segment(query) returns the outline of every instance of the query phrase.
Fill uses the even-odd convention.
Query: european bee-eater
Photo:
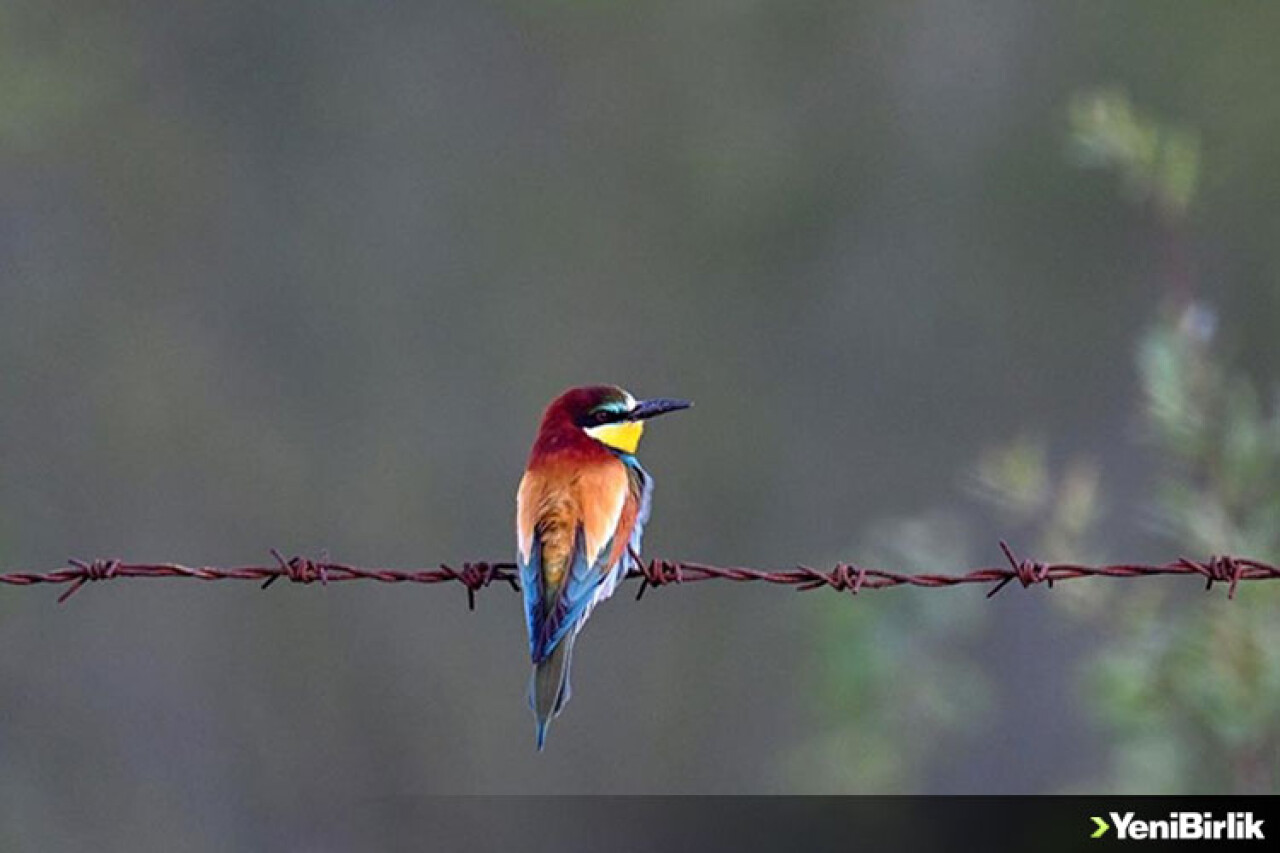
[[[517,495],[518,562],[533,667],[529,700],[535,717],[537,748],[542,750],[550,720],[560,713],[570,697],[569,673],[574,640],[596,605],[611,595],[639,552],[642,532],[649,515],[653,481],[634,456],[647,418],[691,406],[688,401],[669,399],[638,400],[619,387],[603,385],[572,388],[553,400],[545,411]]]

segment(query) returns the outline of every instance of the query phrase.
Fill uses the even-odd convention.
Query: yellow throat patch
[[[635,454],[645,426],[642,421],[624,421],[585,428],[585,432],[593,438],[619,451],[630,454]]]

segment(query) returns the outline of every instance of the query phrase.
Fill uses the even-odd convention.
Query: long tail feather
[[[569,700],[571,693],[569,676],[575,635],[571,632],[558,643],[547,658],[535,665],[531,678],[530,693],[530,703],[536,719],[536,744],[539,751],[543,749],[548,728],[551,720],[560,713]]]

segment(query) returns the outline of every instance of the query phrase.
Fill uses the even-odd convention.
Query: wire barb
[[[1228,599],[1234,600],[1239,582],[1244,576],[1246,562],[1229,555],[1210,556],[1208,561],[1202,563],[1185,559],[1181,559],[1178,563],[1204,575],[1206,579],[1205,589],[1210,590],[1215,582],[1225,582],[1229,583],[1228,592]]]
[[[317,580],[325,587],[328,583],[328,567],[326,562],[315,562],[305,556],[292,556],[287,561],[277,549],[271,547],[270,552],[278,564],[278,571],[270,575],[262,584],[260,588],[265,590],[281,577],[286,577],[293,583],[309,584]]]
[[[1051,588],[1053,579],[1049,572],[1049,565],[1042,562],[1030,560],[1020,560],[1006,541],[1000,540],[999,545],[1010,566],[1010,570],[1003,576],[987,594],[986,598],[991,598],[1002,590],[1010,581],[1017,579],[1023,588],[1046,581]]]
[[[486,562],[466,562],[461,571],[456,571],[447,565],[442,565],[441,569],[446,579],[456,580],[464,585],[467,591],[469,611],[475,611],[475,594],[478,590],[488,586],[495,578],[494,565]]]
[[[632,566],[625,577],[638,577],[642,580],[635,597],[637,601],[641,600],[646,590],[672,583],[681,583],[683,579],[680,569],[680,564],[662,560],[653,560],[645,563],[636,549],[629,546],[628,551],[632,561]]]
[[[96,559],[90,562],[85,562],[74,558],[69,560],[68,564],[78,571],[78,576],[73,572],[68,579],[72,581],[72,585],[58,597],[57,603],[62,604],[80,589],[86,582],[110,579],[114,577],[121,564],[119,560],[108,560]]]

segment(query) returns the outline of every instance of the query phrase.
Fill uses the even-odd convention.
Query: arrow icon
[[[1097,828],[1090,837],[1094,839],[1098,838],[1105,834],[1108,830],[1110,828],[1108,823],[1100,817],[1094,816],[1091,818],[1097,826]]]

